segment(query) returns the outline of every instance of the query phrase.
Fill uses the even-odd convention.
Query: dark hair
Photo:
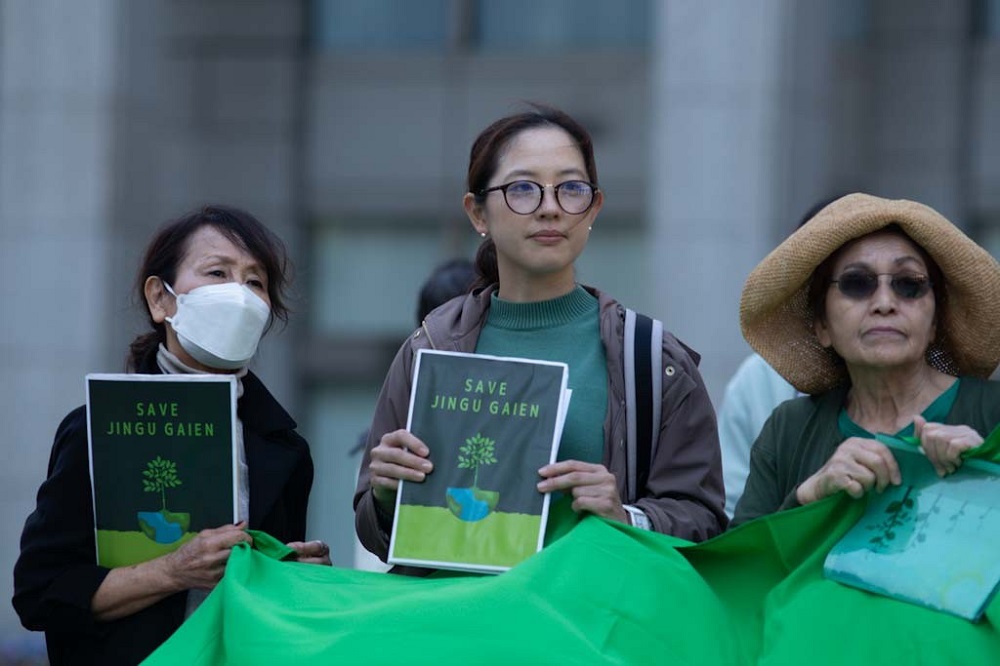
[[[416,313],[416,323],[418,327],[432,310],[454,297],[469,292],[476,278],[475,266],[471,261],[465,258],[456,258],[445,262],[434,269],[421,288],[418,300],[418,305]]]
[[[822,198],[813,203],[800,218],[796,226],[795,230],[799,229],[826,207],[845,196],[855,191],[866,191],[864,190],[844,190]]]
[[[566,113],[553,107],[539,104],[530,104],[531,110],[502,118],[494,122],[479,134],[471,148],[467,179],[467,191],[473,194],[477,205],[483,205],[487,196],[483,192],[496,172],[502,152],[517,135],[527,130],[550,126],[562,129],[574,140],[582,155],[588,179],[597,186],[598,178],[592,140],[586,129]],[[478,276],[474,288],[482,287],[499,281],[495,243],[490,237],[481,243],[476,255],[475,263]]]
[[[184,215],[161,226],[146,248],[143,259],[136,276],[135,293],[145,308],[152,331],[140,335],[130,344],[126,367],[132,371],[142,367],[154,357],[160,344],[166,341],[165,324],[154,322],[145,299],[145,283],[148,277],[155,276],[172,285],[176,278],[178,269],[188,252],[190,239],[202,227],[211,226],[255,258],[265,270],[272,317],[268,325],[268,330],[275,318],[287,323],[289,310],[285,302],[291,269],[286,249],[281,240],[250,213],[236,208],[218,205],[208,205],[196,211]]]
[[[847,242],[831,254],[814,270],[808,291],[808,305],[813,315],[814,321],[825,321],[825,307],[826,297],[832,276],[833,268],[837,260],[846,248],[853,243],[872,234],[867,235]],[[920,244],[914,241],[903,229],[898,223],[892,223],[872,233],[873,234],[887,232],[897,234],[907,239],[916,249],[927,267],[929,278],[931,282],[935,301],[935,315],[936,321],[941,321],[943,311],[946,306],[946,283],[942,272],[938,265]]]

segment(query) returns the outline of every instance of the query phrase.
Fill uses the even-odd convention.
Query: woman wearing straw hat
[[[784,403],[773,413],[753,446],[748,483],[734,514],[734,524],[783,509],[808,504],[842,491],[856,498],[901,482],[899,469],[889,449],[874,439],[875,432],[916,436],[940,476],[953,472],[962,463],[961,452],[979,445],[1000,419],[1000,384],[986,381],[1000,361],[1000,264],[935,210],[918,203],[852,193],[830,204],[773,251],[750,273],[741,298],[741,326],[748,343],[797,389],[810,395]]]

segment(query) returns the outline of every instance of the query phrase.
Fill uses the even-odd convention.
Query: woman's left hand
[[[924,452],[940,477],[953,473],[962,463],[961,453],[981,445],[984,440],[976,431],[966,425],[949,425],[933,422],[927,422],[922,416],[915,416],[914,421],[914,433],[919,441]]]
[[[603,465],[587,463],[574,460],[566,460],[547,465],[539,469],[539,474],[546,478],[537,485],[538,490],[543,493],[558,491],[571,492],[573,499],[572,509],[577,512],[586,511],[599,516],[628,524],[628,518],[619,496],[615,477]]]
[[[289,542],[286,545],[296,551],[297,556],[296,561],[304,563],[318,564],[332,566],[329,547],[325,542],[317,540],[305,542]]]

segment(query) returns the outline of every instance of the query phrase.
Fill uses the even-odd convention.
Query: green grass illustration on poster
[[[235,522],[234,452],[235,380],[232,376],[95,374],[87,375],[88,429],[98,564],[109,567],[125,566],[149,560],[177,549],[203,529]]]
[[[555,459],[568,395],[566,388],[568,370],[566,364],[421,349],[417,356],[410,408],[408,429],[428,445],[435,468],[423,483],[401,482],[390,545],[389,562],[481,572],[501,572],[539,551],[543,541],[549,498],[536,490],[539,468]]]

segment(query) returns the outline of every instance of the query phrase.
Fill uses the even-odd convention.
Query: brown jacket
[[[657,531],[697,542],[721,533],[726,525],[720,450],[714,410],[697,368],[697,355],[664,330],[661,427],[645,490],[631,503],[644,511]],[[496,286],[452,300],[435,310],[402,345],[389,370],[379,396],[360,469],[354,501],[357,533],[363,545],[384,560],[388,552],[388,525],[380,523],[369,481],[370,452],[382,435],[406,426],[415,350],[426,348],[473,353]],[[600,334],[605,347],[608,369],[608,410],[604,426],[605,438],[603,464],[615,475],[622,501],[626,503],[626,444],[625,383],[623,364],[624,330],[624,308],[608,296],[590,287],[586,289],[599,299]]]

